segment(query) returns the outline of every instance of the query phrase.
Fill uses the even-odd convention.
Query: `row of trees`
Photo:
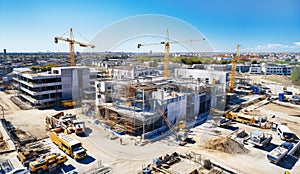
[[[44,72],[49,71],[51,71],[51,68],[54,67],[60,67],[60,65],[56,64],[48,64],[45,66],[30,66],[30,69],[35,72],[38,71]]]

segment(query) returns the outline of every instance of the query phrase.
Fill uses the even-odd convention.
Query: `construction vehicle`
[[[76,135],[84,135],[85,133],[85,123],[84,121],[74,120],[73,119],[72,126],[74,131]]]
[[[87,154],[85,149],[82,147],[82,143],[79,141],[74,139],[68,135],[64,133],[58,133],[54,131],[51,131],[50,133],[50,137],[53,143],[57,145],[60,149],[68,155],[75,159],[75,160],[79,160],[85,158]]]
[[[74,29],[70,28],[70,38],[56,37],[54,38],[54,42],[57,43],[58,43],[58,40],[65,41],[65,42],[69,42],[70,52],[70,66],[75,66],[74,51],[74,44],[77,44],[82,47],[88,47],[95,48],[95,45],[91,44],[90,44],[79,42],[75,40],[74,39],[73,30]]]
[[[68,108],[73,107],[80,104],[80,101],[78,100],[73,101],[75,100],[64,100],[62,101],[61,102],[61,106],[65,108]]]
[[[51,150],[48,148],[42,148],[40,149],[30,149],[23,152],[18,152],[17,156],[18,160],[22,163],[23,166],[28,167],[29,163],[30,162],[34,160],[40,156],[40,155],[48,152]]]
[[[158,43],[139,44],[138,43],[137,48],[140,48],[142,46],[146,46],[159,45],[164,44],[165,48],[164,59],[164,77],[169,77],[169,60],[170,48],[170,44],[178,43],[191,42],[200,41],[204,41],[205,39],[205,38],[197,40],[193,40],[177,41],[169,41],[169,33],[167,29],[166,32],[166,41],[165,41]]]
[[[229,111],[225,113],[225,117],[228,119],[236,121],[244,124],[253,125],[255,124],[255,118],[252,116],[241,113],[237,113],[230,111]]]
[[[64,114],[64,112],[60,112],[60,113],[50,116],[46,116],[46,130],[59,129],[63,129],[64,132],[68,134],[74,133],[75,131],[76,135],[83,135],[85,132],[85,125],[84,121],[81,121],[77,120],[76,115],[68,114]]]
[[[254,145],[259,147],[263,147],[263,148],[265,147],[271,142],[272,138],[272,134],[263,132],[264,131],[256,130],[255,130],[250,132],[250,140],[249,138],[248,142]]]
[[[267,154],[267,159],[272,163],[278,164],[288,153],[293,147],[293,144],[289,142],[284,142],[284,143],[277,147]]]
[[[52,154],[51,154],[40,160],[33,161],[29,163],[29,168],[30,172],[35,173],[41,174],[42,173],[45,171],[46,171],[51,168],[58,167],[62,164],[66,162],[67,160],[67,159],[66,155]]]
[[[64,112],[60,112],[51,116],[46,116],[46,130],[50,131],[52,129],[56,128],[59,124],[59,118],[63,116],[64,116]]]

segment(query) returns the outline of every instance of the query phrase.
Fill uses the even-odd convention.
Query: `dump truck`
[[[58,133],[54,131],[51,131],[50,133],[50,137],[53,143],[57,145],[60,149],[68,155],[75,159],[75,160],[79,160],[84,158],[87,156],[86,149],[83,148],[81,142],[72,138],[72,137],[64,133]]]
[[[250,132],[250,140],[249,138],[248,142],[254,145],[259,147],[263,147],[263,148],[267,146],[271,141],[272,139],[272,134],[263,132],[264,131],[257,130],[253,130],[255,131]]]
[[[288,153],[293,147],[293,144],[289,142],[285,142],[283,143],[279,146],[277,147],[267,154],[267,156],[268,160],[272,163],[278,164]]]
[[[62,164],[67,161],[67,159],[66,155],[55,154],[51,154],[40,160],[33,161],[29,163],[29,168],[30,172],[35,173],[41,174],[45,171],[46,171],[51,168],[58,167]]]

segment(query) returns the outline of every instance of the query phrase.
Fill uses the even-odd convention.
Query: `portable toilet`
[[[284,93],[279,93],[278,97],[279,101],[284,101]]]

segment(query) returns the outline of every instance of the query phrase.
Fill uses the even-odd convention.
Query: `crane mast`
[[[234,91],[235,76],[236,68],[237,60],[239,59],[240,55],[240,44],[237,45],[237,50],[236,54],[233,59],[232,63],[232,67],[230,75],[230,84],[228,92],[231,93],[235,92]]]
[[[167,29],[166,32],[166,39],[165,46],[164,61],[164,77],[169,77],[169,60],[170,46],[169,37],[169,33]]]
[[[75,66],[74,49],[74,44],[77,44],[82,47],[88,47],[95,48],[95,45],[86,43],[79,42],[75,40],[74,39],[73,29],[71,27],[70,29],[70,38],[55,37],[54,40],[55,43],[58,43],[58,40],[65,41],[65,42],[69,42],[70,58],[70,66]]]
[[[169,77],[169,62],[170,48],[170,44],[178,43],[191,42],[200,41],[204,41],[205,39],[206,38],[196,40],[192,40],[178,41],[174,41],[170,42],[169,39],[169,33],[167,29],[166,31],[166,41],[164,42],[156,43],[140,44],[137,45],[137,48],[140,48],[142,46],[148,46],[164,44],[165,48],[164,57],[164,77]]]

